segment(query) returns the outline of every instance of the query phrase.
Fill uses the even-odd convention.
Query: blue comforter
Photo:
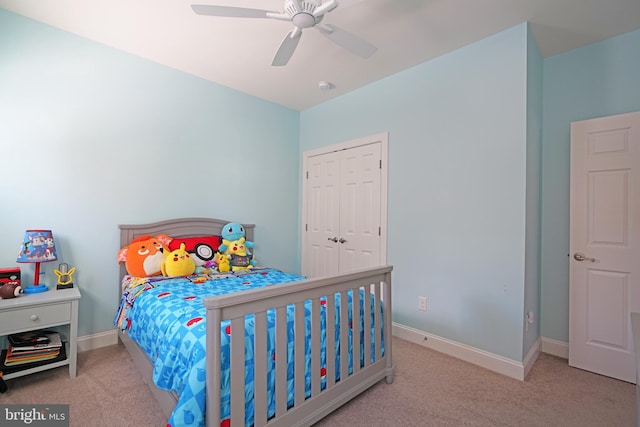
[[[179,397],[177,405],[168,422],[172,426],[205,426],[205,358],[206,312],[202,298],[299,280],[304,278],[272,269],[258,269],[253,271],[204,277],[208,280],[192,278],[151,279],[125,287],[122,303],[116,321],[146,353],[154,363],[153,380],[160,389],[176,392]],[[223,422],[230,417],[230,380],[229,345],[232,332],[229,321],[224,321],[221,326],[221,418]],[[246,316],[245,321],[245,378],[246,426],[253,426],[253,347],[254,325],[253,316]],[[275,414],[275,310],[268,310],[267,315],[267,380],[268,418]],[[321,367],[326,368],[326,320],[324,300],[322,298],[320,319],[321,327]],[[288,364],[288,395],[289,405],[293,405],[293,345],[289,345],[287,358]],[[306,344],[306,395],[310,396],[311,384],[311,346]],[[336,379],[340,379],[339,316],[336,317]],[[289,343],[293,343],[294,309],[291,305],[287,310]],[[306,337],[309,341],[311,328],[310,321],[311,302],[307,301],[305,308]],[[362,349],[364,340],[364,322],[361,315],[360,342]],[[352,371],[351,338],[349,344],[349,371]],[[339,310],[340,298],[336,294],[336,314]],[[360,310],[363,314],[363,293],[361,289]],[[325,388],[325,378],[321,377],[321,389]],[[364,366],[364,351],[359,364]],[[348,295],[349,308],[351,304],[351,294]],[[348,319],[351,325],[351,309]]]

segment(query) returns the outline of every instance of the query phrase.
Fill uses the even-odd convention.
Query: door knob
[[[580,252],[575,252],[573,256],[575,260],[579,261],[583,261],[587,260],[593,262],[597,261],[596,260],[595,258],[591,258],[586,256],[582,253]]]
[[[339,241],[342,245],[344,243],[348,241],[343,238],[340,238]]]
[[[338,242],[338,238],[336,237],[332,237],[334,238],[329,237],[328,239],[329,241]]]

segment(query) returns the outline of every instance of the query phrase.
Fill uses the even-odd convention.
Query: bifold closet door
[[[339,273],[380,265],[381,185],[380,144],[370,144],[340,152],[340,225],[339,242]]]
[[[307,205],[306,232],[307,236],[306,261],[307,270],[305,274],[309,277],[319,277],[339,273],[339,250],[338,241],[340,213],[340,155],[338,151],[316,156],[309,159],[306,183],[307,199]]]
[[[306,274],[310,277],[316,277],[379,265],[381,260],[381,146],[378,142],[344,150],[327,153],[311,157],[308,161],[306,184],[306,263]]]

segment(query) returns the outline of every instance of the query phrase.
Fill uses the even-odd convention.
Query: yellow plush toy
[[[164,262],[162,262],[161,267],[162,274],[167,277],[172,276],[186,276],[191,275],[195,272],[196,268],[195,262],[188,252],[185,250],[186,244],[182,243],[179,249],[176,249],[168,254]]]
[[[227,245],[227,253],[232,271],[246,270],[254,267],[251,264],[252,256],[247,253],[247,248],[245,244],[245,238],[241,237],[240,239],[233,241],[229,241],[223,238],[223,245]]]
[[[218,271],[222,273],[223,272],[228,272],[231,270],[229,258],[225,255],[218,253],[217,261],[218,267]]]

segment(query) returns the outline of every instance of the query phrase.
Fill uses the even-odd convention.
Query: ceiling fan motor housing
[[[321,5],[321,2],[317,0],[304,0],[299,2],[300,6],[300,11],[297,7],[296,1],[292,0],[285,1],[284,14],[288,15],[295,26],[299,28],[308,28],[312,27],[321,21],[324,15],[324,14],[316,18],[313,14],[315,9]]]

